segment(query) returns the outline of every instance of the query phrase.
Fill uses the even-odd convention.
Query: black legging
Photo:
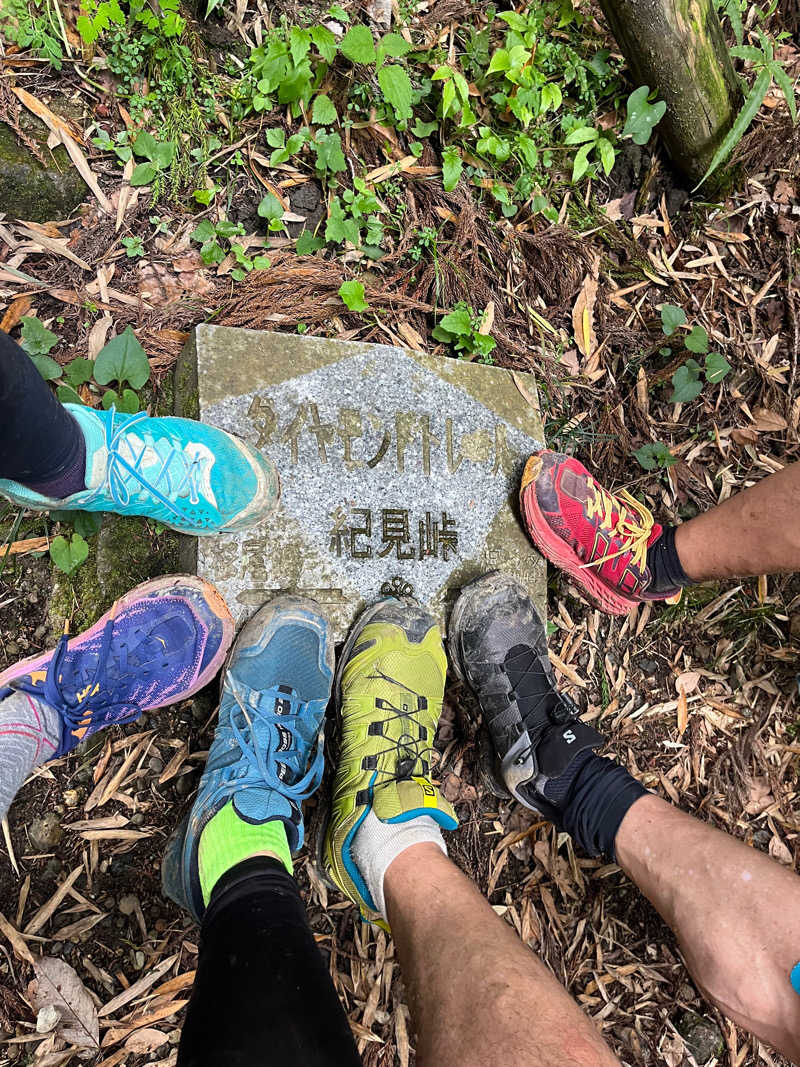
[[[0,478],[13,480],[28,484],[55,480],[74,464],[83,445],[82,434],[76,422],[58,400],[25,351],[4,332],[0,330]]]
[[[215,887],[202,923],[198,969],[179,1048],[178,1067],[357,1067],[361,1064],[347,1019],[309,925],[297,884],[278,860],[256,856],[227,871]]]

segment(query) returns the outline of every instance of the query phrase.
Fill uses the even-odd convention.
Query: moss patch
[[[42,155],[53,162],[45,168],[24,145],[20,144],[10,128],[0,122],[0,210],[12,218],[20,218],[42,223],[67,217],[86,198],[87,190],[82,179],[73,166],[64,148],[59,146],[52,153],[42,141]]]
[[[143,581],[179,570],[178,555],[179,535],[171,531],[155,532],[155,524],[139,518],[122,517],[109,514],[105,516],[100,532],[90,543],[90,554],[87,562],[70,577],[54,570],[53,587],[49,608],[50,625],[55,638],[63,631],[64,620],[69,619],[71,632],[78,633],[90,626],[119,598]]]

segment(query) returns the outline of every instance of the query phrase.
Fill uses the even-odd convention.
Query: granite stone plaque
[[[276,464],[281,478],[281,507],[272,519],[248,531],[198,540],[198,573],[216,584],[239,622],[280,592],[297,592],[317,599],[331,614],[339,641],[364,605],[390,593],[415,595],[444,621],[460,586],[490,569],[506,569],[526,583],[542,611],[545,597],[545,565],[520,527],[517,499],[520,475],[528,454],[543,444],[540,414],[528,401],[537,394],[533,378],[497,368],[386,346],[203,325],[196,329],[188,358],[196,360],[200,419],[250,440]]]

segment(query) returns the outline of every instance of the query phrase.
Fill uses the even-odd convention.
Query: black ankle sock
[[[591,856],[603,855],[615,862],[614,841],[621,822],[633,803],[648,792],[624,767],[593,752],[586,751],[578,756],[566,773],[571,774],[569,794],[560,812],[559,827],[569,832],[575,843]]]
[[[61,466],[61,471],[45,479],[26,480],[24,484],[29,488],[49,498],[62,500],[69,496],[86,489],[86,444],[83,432],[77,422],[73,419],[76,431],[72,453]]]
[[[649,547],[647,554],[647,564],[652,576],[648,591],[657,593],[685,587],[693,583],[684,571],[677,553],[675,543],[675,537],[676,527],[668,526],[663,529],[662,535]]]

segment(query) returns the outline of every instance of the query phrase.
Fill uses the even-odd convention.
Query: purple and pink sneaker
[[[134,721],[142,712],[186,699],[210,682],[222,666],[234,634],[234,623],[226,604],[213,585],[190,575],[174,575],[145,582],[125,595],[87,631],[70,639],[65,633],[55,649],[23,660],[0,674],[0,701],[14,691],[26,692],[54,708],[63,720],[61,743],[54,758],[70,751],[82,740],[106,726]]]

